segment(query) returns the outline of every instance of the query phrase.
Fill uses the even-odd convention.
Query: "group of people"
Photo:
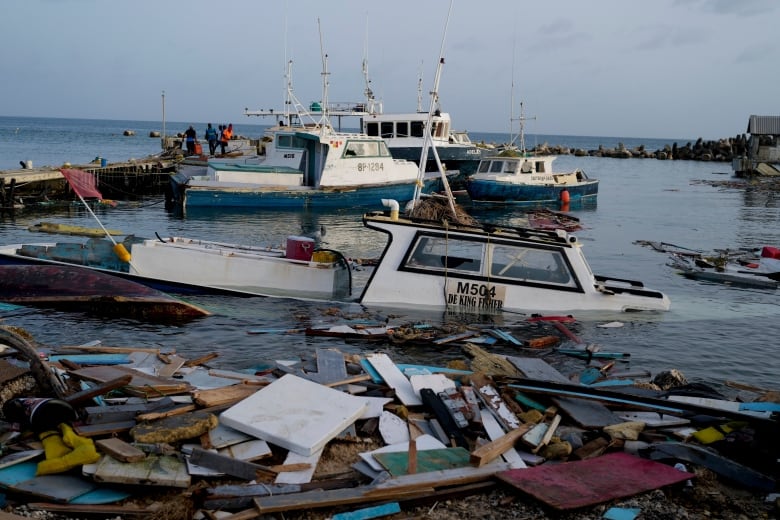
[[[218,130],[213,128],[212,124],[208,123],[204,136],[205,139],[208,143],[210,155],[214,156],[218,145],[220,147],[222,156],[224,155],[229,142],[233,135],[233,127],[232,123],[227,125],[219,125]],[[184,132],[186,146],[188,155],[193,155],[196,153],[197,133],[192,125]]]

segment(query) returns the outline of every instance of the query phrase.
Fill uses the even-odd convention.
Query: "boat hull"
[[[242,296],[271,296],[327,300],[344,298],[351,293],[351,269],[342,255],[332,251],[317,253],[311,245],[308,250],[309,259],[287,258],[284,250],[227,244],[174,237],[164,240],[124,241],[131,256],[130,262],[122,262],[115,256],[110,240],[92,239],[83,244],[76,243],[18,244],[0,247],[0,264],[13,265],[68,265],[87,270],[92,270],[124,278],[158,290],[180,294],[220,294]]]
[[[414,197],[415,183],[323,189],[310,189],[302,187],[298,189],[280,189],[276,187],[241,188],[233,187],[208,187],[190,186],[184,192],[184,208],[193,207],[270,208],[290,209],[319,208],[375,207],[380,199],[393,199],[404,203]],[[436,191],[440,185],[439,179],[429,179],[424,182],[423,192]]]
[[[141,284],[111,275],[72,266],[42,265],[1,265],[0,270],[0,302],[46,307],[69,311],[81,311],[103,316],[138,319],[144,321],[182,321],[210,315],[208,311]]]
[[[560,204],[564,197],[562,192],[567,192],[570,202],[575,203],[580,202],[595,201],[598,194],[598,180],[592,180],[576,184],[547,185],[519,184],[487,180],[472,179],[467,182],[467,190],[473,203],[500,204],[522,204],[526,203],[545,204]]]

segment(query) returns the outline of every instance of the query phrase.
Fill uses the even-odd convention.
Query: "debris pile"
[[[686,383],[684,376],[674,370],[651,378],[648,372],[618,367],[627,357],[577,343],[575,348],[553,348],[561,337],[519,339],[504,331],[449,331],[447,347],[463,353],[459,363],[428,366],[396,364],[386,351],[346,354],[335,348],[319,348],[311,359],[273,362],[246,372],[207,368],[216,353],[191,360],[157,349],[90,345],[40,349],[11,330],[0,328],[0,340],[8,346],[0,374],[28,372],[37,381],[37,394],[19,386],[22,396],[5,396],[0,485],[11,502],[27,503],[27,508],[76,515],[84,513],[158,518],[173,496],[182,518],[259,518],[264,515],[319,510],[341,519],[359,510],[363,519],[391,515],[422,502],[491,491],[500,484],[521,500],[560,512],[610,504],[650,490],[695,488],[702,471],[754,493],[767,495],[776,491],[779,394],[743,386],[738,390],[755,394],[751,402],[726,399],[704,385]],[[518,355],[495,354],[477,344],[488,335],[498,344]],[[558,320],[555,327],[569,339],[577,337]],[[566,375],[552,365],[578,367]],[[138,501],[149,494],[153,502]]]

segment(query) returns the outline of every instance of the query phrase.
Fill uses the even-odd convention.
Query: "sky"
[[[288,61],[295,95],[305,105],[323,98],[323,63],[327,63],[327,98],[332,102],[362,102],[365,60],[372,89],[386,112],[415,112],[421,84],[423,109],[428,110],[440,55],[444,58],[438,91],[442,110],[451,113],[454,129],[475,132],[511,132],[522,100],[529,134],[718,139],[745,133],[749,115],[780,115],[780,41],[777,37],[780,3],[775,0],[592,0],[551,0],[530,2],[521,0],[390,0],[269,0],[189,1],[165,0],[5,0],[0,18],[0,72],[4,85],[0,101],[0,116],[16,116],[196,122],[271,123],[244,115],[245,109],[283,109]]]

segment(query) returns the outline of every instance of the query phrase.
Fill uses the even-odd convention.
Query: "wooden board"
[[[16,492],[29,494],[57,502],[70,502],[78,497],[98,488],[94,483],[73,474],[36,476],[37,462],[27,461],[0,469],[0,487]]]
[[[190,478],[185,463],[172,456],[165,456],[149,455],[145,460],[134,463],[123,463],[109,456],[105,456],[98,462],[94,476],[95,482],[102,482],[141,485],[164,486],[187,488],[190,484]]]
[[[497,473],[497,478],[558,510],[566,510],[595,505],[612,500],[630,496],[694,478],[693,474],[680,471],[670,466],[621,452],[617,452],[586,460],[550,465],[543,465],[531,468],[511,470]]]
[[[119,366],[101,366],[87,367],[69,372],[72,376],[101,383],[130,374],[132,378],[130,385],[125,387],[125,391],[133,395],[158,397],[164,395],[189,392],[193,388],[188,384],[179,382],[171,378],[162,378],[140,372],[131,368]]]
[[[418,451],[416,455],[417,461],[417,473],[424,473],[441,470],[465,467],[470,465],[470,453],[465,449],[461,447],[449,448]],[[409,460],[409,452],[385,452],[383,453],[375,453],[374,457],[393,477],[408,474]]]
[[[308,456],[323,448],[327,442],[336,436],[363,414],[367,407],[365,399],[349,395],[288,373],[222,413],[219,420],[226,425],[302,455]]]
[[[409,442],[403,442],[396,444],[388,445],[369,452],[360,453],[360,457],[375,471],[383,471],[382,465],[378,463],[374,457],[374,454],[394,452],[404,452],[409,450]],[[443,449],[447,446],[431,435],[423,434],[415,439],[416,446],[418,453],[422,451],[433,449]]]
[[[274,484],[303,484],[311,481],[315,471],[323,450],[320,450],[309,456],[305,456],[292,452],[288,452],[287,456],[284,461],[283,465],[298,464],[309,464],[310,468],[297,471],[290,471],[280,472],[274,480]]]
[[[385,382],[389,386],[394,389],[399,400],[406,406],[418,406],[422,404],[419,394],[414,390],[409,380],[397,367],[386,354],[374,354],[367,357],[368,361]]]
[[[600,403],[582,399],[567,397],[551,397],[552,402],[562,411],[566,413],[578,426],[589,429],[596,429],[623,421],[605,406]],[[543,360],[536,358],[528,358],[509,356],[507,358],[526,378],[543,381],[568,384],[572,382]]]

